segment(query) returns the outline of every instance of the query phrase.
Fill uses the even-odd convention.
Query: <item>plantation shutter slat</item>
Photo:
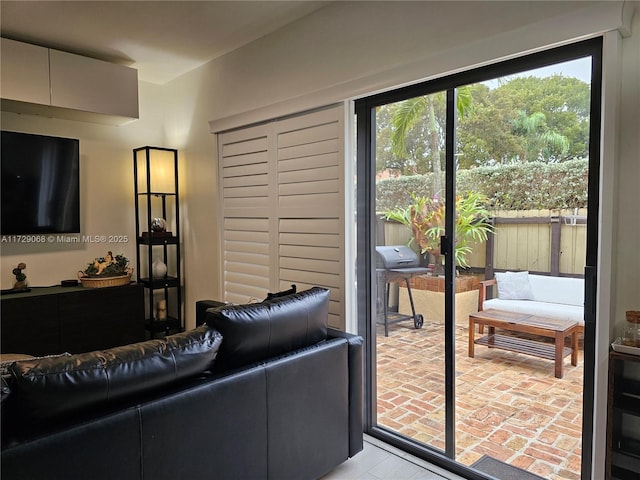
[[[336,248],[312,246],[307,246],[296,244],[292,245],[280,244],[280,256],[296,258],[317,258],[328,259],[336,261],[339,261],[339,252]]]
[[[307,234],[332,235],[336,235],[342,233],[342,226],[337,224],[333,219],[322,219],[318,218],[317,220],[307,219],[294,219],[283,219],[280,221],[281,225],[281,232],[285,233],[294,231]]]
[[[341,205],[334,192],[325,193],[302,195],[296,195],[280,196],[279,201],[279,205],[281,209],[291,209],[291,211],[287,212],[289,217],[296,218],[322,218],[326,211],[331,209],[335,210]]]
[[[281,186],[293,183],[303,183],[321,181],[337,180],[339,177],[338,166],[330,166],[328,167],[315,168],[309,167],[304,170],[295,170],[279,174],[279,183]]]
[[[321,125],[308,127],[308,125],[301,129],[280,133],[278,147],[281,149],[303,145],[317,143],[321,139],[338,139],[339,135],[336,131],[335,126],[331,119],[324,119],[329,122]]]
[[[292,245],[296,245],[300,246],[307,245],[315,247],[319,244],[325,247],[339,248],[341,246],[339,242],[340,238],[336,235],[324,234],[317,234],[313,236],[302,234],[280,234],[281,243]]]
[[[268,177],[266,173],[265,174],[249,176],[248,175],[235,177],[229,176],[224,179],[224,187],[228,188],[257,186],[266,185],[268,182]]]
[[[325,153],[327,154],[322,154],[306,157],[305,164],[307,168],[316,168],[330,166],[340,166],[340,162],[335,153]],[[300,165],[295,157],[290,160],[284,159],[280,159],[279,164],[279,173],[295,170]]]
[[[336,178],[336,180],[309,181],[297,183],[292,183],[280,186],[279,193],[281,197],[285,196],[304,195],[308,195],[316,193],[338,193],[341,186]]]
[[[280,157],[284,160],[296,158],[303,158],[315,156],[322,154],[331,154],[337,151],[340,147],[338,140],[331,139],[329,140],[320,141],[316,143],[300,145],[292,147],[283,148],[279,153]]]
[[[227,158],[259,152],[266,152],[268,149],[267,138],[257,129],[246,130],[247,135],[243,138],[242,134],[234,138],[233,134],[229,135],[228,143],[224,145],[222,150],[223,156]]]
[[[343,107],[337,106],[218,135],[223,233],[222,247],[224,300],[244,304],[252,298],[263,299],[268,292],[287,289],[295,283],[300,291],[317,285],[331,289],[329,325],[344,329],[344,270],[344,144]]]

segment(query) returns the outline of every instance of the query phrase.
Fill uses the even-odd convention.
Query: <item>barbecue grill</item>
[[[419,259],[417,254],[406,246],[403,245],[399,246],[376,246],[376,269],[378,281],[385,284],[384,305],[383,309],[384,313],[385,336],[388,336],[388,327],[390,323],[395,323],[412,319],[416,329],[422,328],[424,321],[422,314],[416,314],[409,279],[417,275],[426,274],[430,270],[419,266]],[[407,315],[389,311],[390,283],[401,283],[404,280],[408,293],[412,315]]]

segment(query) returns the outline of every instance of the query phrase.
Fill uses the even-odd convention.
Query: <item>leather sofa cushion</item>
[[[211,369],[222,341],[220,333],[203,325],[191,331],[169,336],[162,340],[158,339],[127,345],[106,350],[51,358],[43,358],[16,362],[10,369],[12,377],[11,399],[27,418],[33,420],[46,419],[119,400]]]
[[[308,290],[252,304],[240,305],[229,305],[208,310],[206,320],[208,325],[221,332],[224,339],[220,348],[213,370],[220,372],[257,362],[326,340],[330,291],[319,287],[314,287]]]

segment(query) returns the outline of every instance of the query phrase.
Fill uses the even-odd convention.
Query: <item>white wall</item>
[[[254,120],[289,114],[296,109],[304,109],[366,95],[403,84],[415,82],[522,54],[615,28],[621,23],[621,2],[456,2],[388,2],[337,2],[314,13],[295,23],[210,63],[198,71],[206,75],[212,96],[209,113],[215,129],[231,128],[240,123],[237,115],[252,111]]]
[[[640,184],[640,125],[638,119],[640,108],[640,2],[636,2],[637,6],[632,27],[634,36],[622,39],[622,53],[620,61],[622,65],[620,100],[619,133],[618,167],[616,199],[617,203],[616,218],[615,268],[614,329],[613,334],[618,336],[624,323],[626,310],[640,310],[640,200],[638,200],[638,188]]]
[[[81,243],[73,244],[50,242],[40,245],[5,242],[0,244],[0,284],[3,289],[12,288],[15,279],[11,272],[19,262],[24,262],[27,266],[25,273],[30,286],[47,286],[59,284],[61,280],[77,278],[77,272],[84,269],[95,257],[103,257],[110,249],[115,254],[124,254],[134,267],[136,256],[132,149],[139,146],[159,144],[163,143],[162,89],[156,85],[140,83],[140,119],[124,126],[111,126],[2,112],[2,129],[7,130],[73,138],[78,138],[80,147],[81,233],[88,236],[105,235],[127,235],[129,241],[125,243]]]

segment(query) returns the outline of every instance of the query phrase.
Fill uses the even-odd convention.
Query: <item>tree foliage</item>
[[[531,76],[506,79],[496,88],[490,89],[486,84],[474,84],[458,89],[458,116],[457,141],[458,167],[463,169],[481,166],[527,162],[559,163],[574,159],[588,158],[590,86],[578,79],[559,75],[543,78]],[[379,107],[377,114],[377,138],[376,167],[378,172],[388,170],[397,175],[423,174],[441,169],[444,159],[444,134],[446,123],[446,108],[444,91],[430,95]]]

